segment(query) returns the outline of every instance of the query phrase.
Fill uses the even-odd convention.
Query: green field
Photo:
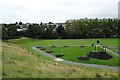
[[[2,53],[2,78],[118,78],[118,71],[114,70],[104,69],[91,68],[82,66],[74,66],[61,63],[57,63],[53,60],[49,58],[42,55],[34,55],[38,53],[34,52],[32,52],[22,48],[18,45],[12,43],[6,42],[8,43],[4,42],[3,41],[2,50],[3,48]]]
[[[93,52],[94,48],[95,47],[85,47],[84,49],[79,47],[80,46],[76,47],[74,46],[79,45],[90,45],[96,43],[96,40],[100,40],[100,43],[108,47],[111,46],[118,46],[118,39],[116,38],[108,38],[102,39],[104,38],[94,39],[66,39],[60,40],[62,39],[50,40],[40,40],[36,39],[24,38],[20,38],[22,39],[10,40],[8,41],[11,42],[21,45],[24,49],[25,47],[28,51],[35,52],[33,53],[37,55],[37,56],[41,55],[39,54],[33,50],[32,49],[33,46],[39,46],[50,47],[51,45],[55,45],[58,47],[51,49],[53,52],[52,54],[55,55],[59,53],[60,53],[61,50],[63,50],[65,55],[68,55],[62,58],[64,58],[64,59],[72,61],[80,62],[84,63],[97,64],[105,65],[114,66],[118,66],[118,65],[120,66],[118,63],[118,60],[120,58],[108,52],[108,55],[109,53],[112,57],[113,55],[113,58],[109,60],[103,60],[93,59],[93,58],[88,61],[82,61],[75,59],[77,58],[84,55],[84,54],[88,54],[90,50],[91,51],[92,50]],[[65,46],[63,45],[72,45],[72,47],[65,47],[65,48],[61,46]]]
[[[36,39],[24,38],[20,38],[22,39],[18,39],[12,40],[10,41],[21,45],[27,45],[25,44],[30,45],[36,45],[45,46],[49,46],[54,44],[55,45],[90,45],[96,43],[97,40],[100,40],[100,43],[105,45],[109,47],[110,46],[117,46],[118,47],[119,46],[120,47],[118,44],[118,38],[103,38],[89,39],[51,39],[45,40],[39,39],[41,40]]]
[[[82,66],[69,65],[62,63],[56,63],[54,60],[40,54],[32,49],[33,46],[42,46],[49,47],[54,44],[54,45],[59,46],[59,47],[54,48],[56,49],[56,52],[60,50],[60,47],[60,45],[63,50],[62,46],[65,45],[79,45],[83,44],[83,43],[87,45],[92,43],[93,42],[97,40],[97,39],[88,39],[89,42],[85,42],[87,41],[87,39],[63,40],[42,40],[26,38],[19,38],[21,39],[5,40],[6,41],[2,43],[2,55],[3,63],[5,63],[1,66],[3,66],[2,73],[3,78],[118,78],[118,71],[114,70],[104,69],[91,68]],[[111,41],[110,43],[114,46],[117,46],[117,39],[98,39],[102,41],[101,42],[101,43],[106,41]],[[111,44],[107,44],[107,43],[105,44],[109,46]],[[68,47],[68,49],[71,48],[72,48],[74,47]],[[76,53],[78,48],[73,48],[76,49]],[[65,48],[67,49],[67,47]]]
[[[46,47],[45,46],[46,50],[42,50],[46,52],[49,51],[54,51],[51,53],[49,53],[55,56],[60,54],[64,54],[64,56],[60,58],[62,58],[66,60],[77,62],[85,63],[96,64],[101,65],[99,64],[103,65],[116,66],[120,66],[119,62],[118,64],[118,59],[120,59],[120,57],[115,56],[115,55],[108,52],[106,53],[112,56],[113,58],[109,60],[101,60],[93,58],[90,58],[90,60],[83,61],[76,59],[78,58],[86,55],[89,54],[90,51],[94,51],[94,48],[96,47],[87,46],[83,48],[80,48],[80,46],[73,46],[67,47],[59,46],[57,47],[56,45],[56,48]],[[104,51],[98,47],[97,50],[100,51]]]

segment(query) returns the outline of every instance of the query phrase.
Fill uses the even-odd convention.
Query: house
[[[17,31],[24,31],[28,30],[30,24],[28,23],[24,24],[19,25],[21,24],[16,24],[17,28]]]

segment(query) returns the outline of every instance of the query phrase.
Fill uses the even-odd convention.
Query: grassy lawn
[[[52,54],[54,55],[59,53],[61,49],[62,50],[63,50],[65,55],[68,55],[62,58],[65,58],[67,60],[79,62],[86,63],[95,64],[99,64],[106,65],[115,66],[119,65],[118,62],[118,57],[117,57],[114,55],[110,53],[107,54],[111,54],[109,55],[113,56],[113,58],[109,60],[105,60],[91,59],[88,61],[80,61],[75,58],[77,58],[83,55],[88,53],[90,51],[94,49],[94,47],[88,47],[90,48],[86,47],[84,48],[76,47],[72,46],[74,47],[66,47],[64,48],[59,46],[68,45],[90,45],[97,42],[96,41],[96,40],[100,40],[100,43],[107,46],[107,47],[112,46],[118,46],[118,38],[107,38],[103,39],[105,38],[93,39],[64,39],[60,40],[62,39],[48,40],[40,40],[36,39],[24,38],[20,38],[22,39],[9,40],[9,42],[11,42],[21,45],[21,47],[25,48],[29,51],[33,52],[34,54],[38,56],[42,54],[39,54],[33,50],[32,49],[33,46],[42,46],[49,47],[54,44],[55,45],[60,47],[57,47],[53,49],[52,48],[53,52]],[[47,59],[49,59],[48,57]]]
[[[24,45],[28,44],[29,45],[39,45],[43,46],[41,45],[45,46],[49,46],[54,44],[55,45],[90,45],[96,43],[97,40],[100,40],[100,43],[105,45],[109,47],[110,46],[119,46],[118,43],[118,39],[120,39],[120,38],[105,38],[91,39],[53,39],[43,40],[39,39],[41,40],[35,39],[25,38],[22,38],[18,39],[14,39],[10,41],[18,44]]]
[[[64,58],[63,59],[71,61],[85,63],[96,64],[100,65],[99,64],[103,65],[116,66],[120,66],[120,64],[118,64],[118,59],[120,59],[120,57],[115,56],[115,55],[108,52],[107,53],[113,57],[112,59],[108,60],[101,60],[93,58],[90,58],[90,60],[84,61],[78,60],[77,58],[84,56],[88,54],[89,54],[90,51],[94,51],[95,49],[93,48],[96,48],[91,46],[87,46],[83,48],[82,48],[79,46],[71,46],[67,47],[59,46],[55,48],[47,47],[46,46],[46,50],[42,50],[46,52],[49,51],[54,51],[51,53],[49,53],[55,56],[58,54],[64,54],[64,56],[60,58]],[[102,49],[98,47],[97,50],[100,51],[104,51]]]
[[[32,42],[30,38],[29,48],[26,44],[29,44],[26,42],[24,45],[23,43],[21,44],[23,48],[21,48],[21,46],[7,42],[8,43],[4,42],[2,44],[2,64],[3,62],[2,69],[2,77],[5,78],[118,78],[118,71],[111,70],[107,69],[102,69],[92,68],[81,66],[74,66],[61,63],[57,63],[53,60],[40,54],[35,51],[31,49],[33,43]],[[34,40],[32,41],[36,42],[36,40]],[[29,41],[29,39],[25,40],[28,41]],[[39,56],[37,55],[39,54]]]

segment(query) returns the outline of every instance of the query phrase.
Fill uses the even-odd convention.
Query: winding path
[[[102,68],[106,69],[119,70],[120,68],[120,67],[115,67],[102,65],[91,64],[87,64],[75,62],[64,60],[61,62],[71,65],[84,66],[98,68]],[[54,56],[45,52],[43,52],[43,51],[36,48],[38,46],[34,46],[33,48],[32,46],[32,49],[38,52],[43,55],[48,57],[54,59],[54,60],[58,58]],[[117,55],[119,54],[108,49],[106,50],[108,51],[116,55],[116,56],[120,56],[120,55]]]

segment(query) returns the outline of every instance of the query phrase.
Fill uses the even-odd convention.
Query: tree
[[[56,30],[57,34],[61,37],[62,36],[64,31],[64,27],[61,25],[59,25]]]
[[[8,27],[8,34],[9,38],[15,38],[19,37],[19,35],[17,31],[17,28],[15,24],[9,24]]]
[[[19,24],[20,25],[24,24],[20,21]]]
[[[2,39],[7,39],[8,37],[8,30],[6,26],[8,25],[6,24],[2,24]]]
[[[48,26],[45,30],[43,37],[45,39],[56,39],[57,37],[57,36],[56,32],[49,27]]]
[[[41,23],[40,21],[40,25],[43,25],[42,21]]]
[[[120,24],[120,19],[109,19],[111,18],[106,19],[106,18],[101,19],[95,18],[97,19],[90,19],[87,18],[83,19],[74,19],[68,20],[63,24],[66,26],[59,25],[57,28],[56,25],[54,23],[50,22],[46,25],[41,22],[40,24],[35,24],[37,23],[29,25],[28,30],[26,31],[21,32],[17,32],[18,27],[19,28],[23,28],[24,26],[24,24],[20,21],[18,24],[17,22],[13,24],[2,24],[3,29],[2,34],[3,34],[3,38],[12,38],[26,36],[28,37],[48,39],[59,38],[71,39],[75,38],[73,39],[86,38],[96,38],[113,37],[120,37],[119,32],[120,32],[118,28],[118,27]]]
[[[29,26],[29,27],[27,31],[27,36],[29,37],[38,38],[42,38],[43,33],[44,31],[42,30],[45,30],[41,28],[44,28],[37,24],[32,24],[30,25]]]
[[[102,19],[97,19],[99,18],[94,19],[90,19],[84,18],[86,19],[71,20],[67,20],[65,23],[65,30],[67,33],[68,34],[72,35],[68,37],[71,38],[95,38],[110,37],[118,37],[118,31],[119,33],[118,28],[117,26],[119,25],[119,20],[117,19],[109,19],[111,18],[105,19],[106,18]]]

